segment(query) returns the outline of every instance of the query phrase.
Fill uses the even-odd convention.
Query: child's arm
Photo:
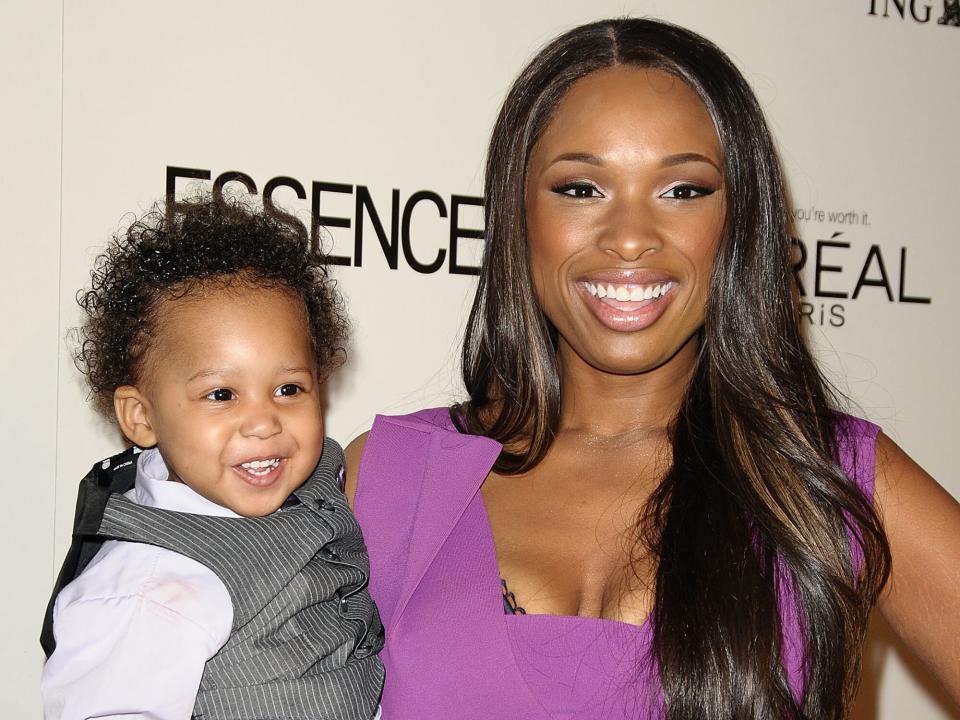
[[[229,635],[232,622],[232,603],[224,586],[205,566],[164,549],[132,543],[111,543],[107,553],[62,592],[56,603],[54,625],[57,647],[45,666],[41,683],[46,720],[81,720],[119,716],[125,719],[190,720],[205,662],[217,652]]]

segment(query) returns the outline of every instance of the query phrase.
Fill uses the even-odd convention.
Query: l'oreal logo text
[[[827,239],[818,239],[811,245],[796,237],[793,242],[797,250],[797,257],[794,267],[795,278],[801,298],[801,316],[814,325],[842,326],[845,321],[845,305],[839,301],[859,299],[862,294],[884,297],[888,303],[931,304],[932,298],[917,294],[915,278],[908,282],[908,248],[900,247],[891,260],[889,249],[886,256],[880,245],[872,244],[864,251],[845,240],[843,231],[836,231]]]

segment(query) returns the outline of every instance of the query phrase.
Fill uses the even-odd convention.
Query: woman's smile
[[[658,320],[676,295],[677,281],[661,272],[637,270],[633,271],[608,271],[591,274],[589,278],[576,283],[578,293],[598,321],[606,327],[617,332],[633,332],[645,329]]]

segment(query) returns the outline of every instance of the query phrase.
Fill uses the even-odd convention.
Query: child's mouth
[[[285,459],[280,457],[276,457],[249,461],[233,466],[235,471],[249,484],[260,487],[269,486],[277,479],[282,471]]]

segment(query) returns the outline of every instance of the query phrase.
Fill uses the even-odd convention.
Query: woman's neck
[[[698,343],[695,337],[689,340],[669,361],[654,369],[642,373],[623,375],[601,371],[584,362],[569,346],[562,344],[558,356],[561,384],[561,408],[559,428],[560,433],[583,433],[598,440],[610,440],[666,431],[677,415],[695,366],[698,352]]]

